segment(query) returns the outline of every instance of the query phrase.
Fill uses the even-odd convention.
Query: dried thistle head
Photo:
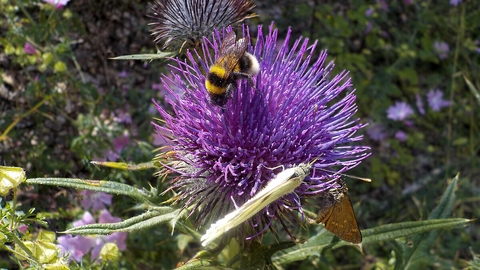
[[[210,36],[214,30],[237,25],[246,19],[256,16],[251,10],[256,6],[251,0],[155,0],[150,6],[151,13],[149,15],[153,20],[150,24],[152,27],[151,32],[155,37],[154,41],[161,44],[163,50],[183,51],[189,48],[197,48],[201,44],[203,36]]]

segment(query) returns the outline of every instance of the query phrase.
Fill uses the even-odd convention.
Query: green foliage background
[[[466,0],[454,8],[448,1],[389,1],[387,9],[378,1],[266,1],[257,1],[257,17],[247,22],[253,30],[257,24],[269,25],[272,20],[280,30],[279,37],[285,36],[288,26],[292,28],[294,37],[304,36],[319,42],[317,48],[327,49],[338,70],[349,69],[358,96],[359,116],[363,121],[384,125],[387,136],[383,141],[375,141],[365,136],[364,144],[372,146],[372,156],[350,174],[372,178],[372,184],[347,179],[359,223],[362,230],[390,223],[426,219],[446,187],[447,180],[460,173],[456,200],[453,206],[452,217],[475,218],[479,216],[480,135],[480,94],[480,4],[472,0]],[[144,162],[152,159],[153,130],[150,121],[159,115],[152,108],[152,99],[161,100],[164,96],[156,88],[161,74],[168,70],[164,61],[143,62],[107,60],[118,55],[155,52],[146,17],[148,1],[113,0],[109,1],[72,0],[66,8],[58,10],[34,0],[1,0],[0,39],[0,164],[26,168],[28,177],[60,176],[111,180],[146,188],[157,181],[150,170],[136,173],[94,168],[88,161],[108,154],[115,149],[116,138],[128,137],[128,144],[117,153],[123,161]],[[130,234],[127,244],[130,248],[122,254],[122,265],[150,269],[168,269],[192,257],[200,248],[192,237],[176,232],[173,239],[167,226]],[[40,212],[48,213],[50,230],[64,230],[68,222],[78,219],[83,211],[79,207],[76,190],[39,187],[20,192],[19,197],[25,212],[33,206]],[[479,250],[480,228],[477,221],[466,228],[443,232],[431,246],[431,260],[451,268],[465,268]],[[393,243],[380,242],[364,245],[363,254],[349,247],[327,252],[321,259],[291,265],[291,269],[338,266],[368,269],[384,269],[391,264]],[[417,111],[408,125],[386,118],[386,109],[397,101],[406,101],[415,108],[415,94],[424,98],[429,89],[441,89],[452,105],[436,113],[428,109],[424,116]],[[130,217],[134,202],[117,198],[110,210],[118,216]],[[433,46],[435,41],[447,42],[450,47],[447,59],[440,59]],[[28,55],[22,50],[27,41],[39,51],[37,55]],[[393,136],[397,130],[404,130],[409,135],[405,142],[397,141]],[[1,267],[11,267],[7,252],[1,252]],[[118,120],[123,115],[131,116],[131,122]],[[473,87],[468,87],[465,79],[469,80]]]

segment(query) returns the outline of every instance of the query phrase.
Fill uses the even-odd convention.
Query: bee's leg
[[[226,93],[226,96],[227,100],[231,98],[235,89],[236,89],[236,82],[232,82],[234,83],[230,83],[227,87],[225,95]]]
[[[255,85],[250,75],[245,73],[235,73],[235,74],[237,77],[238,79],[238,77],[245,78],[250,86],[257,91],[258,91],[258,90]]]
[[[249,76],[246,77],[247,81],[251,87],[257,91],[259,91],[255,86],[255,85],[251,77]]]

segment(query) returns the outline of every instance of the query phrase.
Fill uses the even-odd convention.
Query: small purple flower
[[[82,226],[85,225],[92,224],[96,221],[95,220],[91,213],[87,211],[83,214],[83,215],[81,219],[73,222],[73,226],[76,227]]]
[[[111,205],[113,195],[104,193],[102,192],[96,192],[88,190],[85,190],[80,193],[83,197],[81,204],[84,210],[89,210],[91,207],[93,212],[95,212],[102,209],[105,209],[105,206]]]
[[[440,41],[435,41],[433,47],[434,45],[434,50],[438,55],[440,59],[445,59],[448,57],[448,53],[450,49],[448,44],[446,42]]]
[[[71,0],[42,0],[45,2],[54,6],[55,6],[56,9],[60,9],[65,6],[67,5],[67,3]]]
[[[27,54],[33,55],[37,54],[37,51],[30,43],[26,42],[24,46],[24,52]]]
[[[129,145],[130,141],[130,139],[128,135],[124,135],[118,137],[113,140],[113,144],[115,151],[120,152],[127,146]]]
[[[374,124],[370,124],[367,128],[366,132],[367,134],[372,140],[377,141],[381,141],[385,139],[386,137],[385,127],[381,124],[375,123]]]
[[[407,139],[407,134],[403,131],[400,130],[396,132],[394,136],[395,138],[396,139],[401,142],[405,142]]]
[[[128,72],[127,72],[124,70],[122,70],[122,71],[118,73],[118,77],[120,78],[124,78],[128,77]]]
[[[131,114],[130,113],[128,109],[128,108],[126,109],[116,109],[114,115],[113,120],[119,123],[131,124],[132,122]],[[123,135],[122,137],[124,137]]]
[[[373,28],[373,23],[372,21],[368,21],[365,29],[364,32],[365,35],[369,33],[370,33]]]
[[[376,0],[376,2],[380,7],[381,10],[385,11],[389,11],[389,6],[387,2],[383,0]]]
[[[455,6],[456,6],[462,2],[462,0],[450,0],[450,5]]]
[[[303,199],[319,196],[328,190],[337,187],[335,180],[341,176],[336,172],[342,172],[354,167],[369,155],[369,147],[352,145],[363,138],[355,133],[365,126],[352,119],[357,110],[355,91],[351,89],[351,80],[346,71],[331,75],[334,66],[333,61],[326,64],[327,52],[321,52],[317,61],[312,60],[317,42],[312,45],[305,39],[297,39],[290,47],[291,29],[287,34],[284,43],[277,47],[278,31],[271,26],[267,35],[262,34],[262,26],[258,26],[258,37],[250,39],[249,30],[245,27],[243,33],[247,40],[256,40],[255,44],[247,50],[260,61],[260,73],[253,78],[256,90],[245,80],[237,81],[237,87],[223,109],[211,103],[205,86],[205,71],[213,64],[214,56],[210,56],[209,51],[213,51],[217,58],[222,38],[230,29],[221,33],[215,32],[211,42],[204,41],[202,51],[186,52],[187,60],[175,59],[176,65],[172,67],[173,80],[163,83],[172,96],[166,99],[174,113],[169,112],[157,104],[157,108],[165,122],[155,126],[160,134],[173,134],[168,144],[177,159],[167,165],[180,175],[170,186],[177,192],[177,202],[197,213],[196,218],[197,224],[205,226],[235,209],[235,205],[241,205],[256,194],[284,168],[289,168],[318,159],[312,167],[310,174],[295,191],[270,204],[236,230],[236,235],[242,243],[259,236],[271,226],[273,221],[296,220],[297,213],[303,213]],[[175,88],[183,89],[183,94],[177,94]]]
[[[70,254],[69,261],[73,259],[78,262],[81,262],[83,256],[89,252],[93,245],[94,241],[92,238],[81,236],[74,236],[67,234],[68,235],[58,237],[57,240],[59,244],[58,246],[60,249],[62,254],[65,255]]]
[[[151,89],[154,90],[160,90],[162,87],[163,86],[159,83],[154,83],[153,85],[152,83]]]
[[[119,250],[126,250],[126,242],[127,232],[117,232],[109,235],[102,235],[95,237],[88,237],[67,235],[58,237],[58,241],[63,252],[71,254],[71,258],[75,259],[79,263],[83,256],[91,250],[91,261],[97,259],[102,248],[107,243],[114,243],[118,246]],[[99,223],[109,223],[120,222],[121,218],[112,216],[105,208],[100,214]],[[85,212],[81,220],[74,221],[72,226],[77,227],[95,223],[95,220],[89,212]]]
[[[368,17],[369,17],[373,14],[374,10],[371,6],[370,8],[365,11],[365,16]]]
[[[23,234],[27,231],[28,227],[28,226],[24,224],[20,224],[22,225],[18,226],[17,230],[21,233]]]
[[[394,105],[390,106],[387,110],[387,117],[392,120],[397,121],[401,121],[406,119],[406,118],[414,113],[411,107],[408,103],[404,102],[397,101]]]
[[[415,96],[416,101],[416,105],[418,110],[421,115],[424,115],[425,113],[424,104],[422,99],[420,95],[417,93]]]
[[[106,243],[115,243],[120,250],[126,250],[126,244],[127,232],[117,232],[109,235],[101,235],[96,237],[94,241],[93,248],[91,252],[91,259],[92,261],[98,258],[101,250]],[[122,218],[114,217],[106,210],[102,210],[99,219],[99,223],[103,224],[104,223],[109,223],[120,222]]]
[[[433,111],[439,111],[441,108],[450,106],[451,102],[447,100],[443,100],[443,95],[444,95],[442,91],[438,89],[431,89],[427,94],[427,101],[430,107]]]

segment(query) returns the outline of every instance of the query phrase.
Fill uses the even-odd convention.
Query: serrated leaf
[[[294,247],[278,252],[272,259],[274,263],[282,265],[290,263],[296,261],[304,260],[310,256],[316,256],[320,257],[322,251],[325,247],[330,246],[334,236],[325,229],[317,234],[307,240],[304,244],[300,244]]]
[[[65,233],[77,235],[84,235],[99,234],[103,235],[110,234],[116,232],[130,232],[143,230],[160,224],[168,222],[177,218],[181,210],[170,207],[164,207],[163,211],[162,209],[153,211],[149,211],[145,213],[138,216],[133,217],[123,221],[115,223],[106,223],[90,224],[72,228],[64,232]]]
[[[167,57],[173,56],[176,53],[170,52],[162,52],[160,51],[156,54],[141,54],[125,55],[112,58],[109,59],[116,60],[146,60],[163,59]]]
[[[423,234],[414,236],[411,240],[411,244],[404,246],[404,263],[401,269],[421,269],[426,267],[430,264],[431,260],[429,261],[423,260],[429,255],[429,251],[432,245],[440,233],[437,229]],[[456,199],[455,192],[457,188],[458,178],[458,174],[448,186],[441,198],[439,203],[430,214],[428,218],[430,220],[447,217],[450,216],[452,209]]]
[[[36,184],[56,186],[69,187],[73,188],[91,190],[93,191],[119,195],[125,195],[143,203],[149,204],[153,204],[152,202],[153,198],[150,194],[143,190],[138,189],[132,186],[121,183],[103,180],[89,180],[74,178],[31,178],[26,180],[26,183],[31,184]]]
[[[442,219],[418,221],[396,223],[392,224],[388,224],[364,230],[362,230],[363,239],[362,244],[398,239],[423,233],[434,230],[443,229],[450,229],[462,226],[473,220],[459,218],[452,218],[448,219]],[[321,256],[324,248],[336,248],[347,245],[354,245],[350,243],[340,240],[326,230],[325,230],[312,237],[304,244],[300,244],[292,248],[280,252],[273,259],[275,263],[282,264],[287,264],[296,261],[304,260],[311,256]],[[397,246],[396,251],[401,249]]]
[[[373,228],[362,230],[363,239],[362,244],[391,240],[415,235],[438,229],[450,229],[462,226],[472,221],[472,220],[460,218],[450,218],[448,219],[440,219],[417,221],[403,222],[383,225]],[[349,243],[342,241],[333,247],[337,247],[349,244]]]

